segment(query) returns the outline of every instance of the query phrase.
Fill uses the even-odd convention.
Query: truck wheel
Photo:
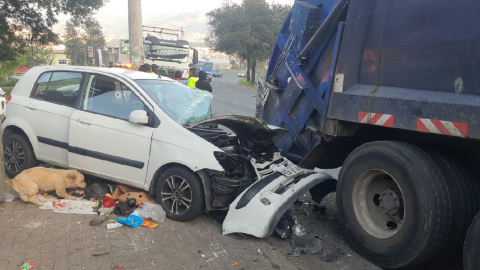
[[[480,269],[480,213],[478,213],[468,230],[464,245],[463,262],[464,270],[476,270]]]
[[[398,268],[416,265],[426,261],[436,256],[452,237],[454,211],[458,211],[456,202],[459,201],[450,189],[447,180],[453,174],[448,170],[442,168],[441,163],[433,158],[432,154],[408,143],[384,141],[363,144],[351,153],[345,162],[341,170],[337,186],[337,204],[340,221],[349,242],[360,254],[379,266],[389,268]]]
[[[3,151],[5,162],[5,171],[9,177],[13,178],[25,170],[34,167],[38,165],[38,162],[35,157],[34,152],[27,138],[23,135],[18,134],[14,134],[7,137],[4,142],[4,147]]]
[[[179,221],[187,221],[195,218],[204,212],[204,200],[203,189],[200,178],[195,174],[187,169],[179,166],[176,166],[168,169],[160,175],[156,188],[156,197],[157,201],[164,209],[168,218]]]

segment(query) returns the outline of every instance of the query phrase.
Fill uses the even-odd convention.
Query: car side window
[[[137,110],[145,110],[145,105],[127,86],[119,81],[112,78],[100,75],[91,75],[89,78],[84,100],[82,106],[83,110],[108,116],[128,121],[131,112]]]
[[[45,95],[52,73],[50,72],[46,72],[48,73],[43,73],[39,79],[38,80],[35,87],[35,92],[33,96],[34,97],[40,99],[45,99]]]
[[[47,72],[42,75],[37,82],[35,92],[33,96],[34,98],[49,101],[60,104],[72,107],[75,107],[76,102],[80,89],[81,82],[83,77],[83,73],[73,72]]]

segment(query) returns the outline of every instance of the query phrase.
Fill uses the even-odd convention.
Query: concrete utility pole
[[[139,66],[144,62],[143,48],[142,21],[141,0],[128,0],[129,31],[130,53],[130,61],[132,65],[132,69],[137,70]]]

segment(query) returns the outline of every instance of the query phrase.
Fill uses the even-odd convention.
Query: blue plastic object
[[[121,219],[117,218],[116,221],[123,224],[127,225],[134,228],[140,226],[143,222],[144,220],[141,218],[135,215],[131,215],[129,216]]]

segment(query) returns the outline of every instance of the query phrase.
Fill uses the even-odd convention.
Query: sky
[[[190,41],[197,42],[202,42],[208,31],[206,13],[221,6],[223,0],[141,0],[142,10],[142,24],[144,25],[179,29],[183,26],[189,26],[185,31],[186,38]],[[128,38],[128,0],[110,0],[105,6],[98,11],[94,16],[101,24],[107,41],[123,38]],[[65,15],[59,15],[59,23],[54,26],[53,30],[62,36],[64,32],[65,24],[69,17]],[[275,2],[283,4],[293,5],[294,0],[267,0],[267,2]],[[241,0],[231,0],[240,4]]]

